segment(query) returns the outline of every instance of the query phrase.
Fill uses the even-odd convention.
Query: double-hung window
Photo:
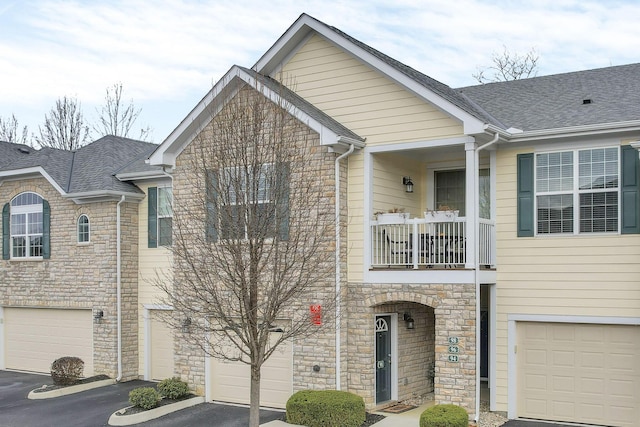
[[[289,163],[267,163],[251,167],[230,167],[219,170],[207,171],[206,176],[206,201],[206,234],[208,242],[214,242],[220,240],[265,239],[278,238],[282,240],[289,240]]]
[[[536,234],[570,234],[619,232],[619,188],[620,164],[618,147],[608,147],[547,153],[539,153],[535,155]]]
[[[172,188],[169,186],[148,187],[148,247],[153,248],[160,246],[171,246],[172,242],[172,220],[173,216],[172,203]]]
[[[3,208],[3,259],[40,258],[49,258],[49,205],[37,193],[26,192],[18,195]]]
[[[254,237],[275,237],[276,223],[275,204],[272,198],[272,189],[274,174],[274,164],[261,164],[258,170],[239,168],[227,168],[222,171],[222,177],[225,194],[221,199],[221,215],[220,219],[221,235],[222,239],[244,239]]]

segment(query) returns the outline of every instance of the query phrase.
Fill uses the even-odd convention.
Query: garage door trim
[[[507,335],[508,347],[508,390],[509,388],[507,415],[509,419],[513,419],[517,417],[517,374],[516,370],[517,362],[516,346],[517,342],[516,325],[517,322],[570,323],[601,324],[640,326],[640,317],[588,316],[571,316],[549,315],[509,314],[508,316]]]
[[[144,374],[144,379],[149,381],[151,377],[151,310],[163,310],[168,311],[173,310],[173,307],[169,305],[151,304],[143,304],[144,338],[144,346],[145,356],[144,361],[145,365]]]

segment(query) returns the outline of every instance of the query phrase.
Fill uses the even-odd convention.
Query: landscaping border
[[[33,390],[28,394],[27,398],[33,400],[54,398],[77,393],[101,387],[115,384],[116,383],[115,379],[105,379],[103,380],[95,381],[87,383],[68,386],[66,387],[55,388],[49,391],[45,389],[51,386],[43,385],[41,388]]]
[[[200,396],[197,396],[192,398],[180,401],[148,410],[129,415],[122,415],[127,408],[120,409],[112,414],[107,423],[112,426],[126,426],[144,422],[161,417],[170,413],[196,405],[204,402],[204,397]]]

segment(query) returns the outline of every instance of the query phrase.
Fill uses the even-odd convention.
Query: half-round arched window
[[[86,243],[90,241],[90,222],[88,217],[85,213],[79,216],[77,223],[77,229],[78,243]]]

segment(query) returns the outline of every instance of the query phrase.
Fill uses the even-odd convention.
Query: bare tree
[[[479,83],[483,84],[491,82],[495,82],[515,80],[536,76],[539,58],[538,54],[534,48],[522,55],[517,53],[513,53],[508,50],[506,46],[503,46],[503,52],[499,53],[493,52],[491,58],[493,65],[488,67],[478,67],[477,72],[472,75]]]
[[[10,142],[28,145],[28,136],[27,126],[24,126],[20,134],[18,121],[12,113],[11,119],[6,119],[0,116],[0,141]]]
[[[278,347],[286,341],[319,332],[336,320],[329,315],[319,326],[310,321],[309,304],[322,304],[323,313],[330,313],[336,302],[334,283],[335,229],[334,194],[327,192],[326,176],[333,166],[335,155],[319,148],[316,134],[287,112],[287,103],[280,97],[274,102],[263,95],[266,79],[254,86],[240,86],[232,96],[220,96],[228,101],[212,107],[217,113],[211,123],[181,154],[180,167],[174,172],[173,233],[173,283],[158,280],[158,285],[170,297],[166,302],[173,306],[172,326],[189,342],[213,357],[250,365],[250,427],[258,427],[259,420],[261,368]],[[269,79],[271,90],[285,94],[283,87]]]
[[[42,147],[48,147],[66,150],[74,150],[87,143],[89,136],[89,131],[88,127],[85,123],[81,110],[81,106],[77,99],[64,96],[62,99],[59,98],[49,114],[45,115],[45,119],[44,128],[39,125],[39,135],[34,135],[34,140]]]
[[[99,116],[97,124],[93,126],[93,131],[100,136],[111,135],[125,137],[130,137],[132,131],[136,121],[142,109],[135,107],[132,98],[126,106],[123,97],[123,87],[122,83],[116,83],[106,89],[105,102],[99,110],[97,110]],[[145,140],[150,136],[150,129],[148,125],[146,128],[141,128],[138,139]]]

